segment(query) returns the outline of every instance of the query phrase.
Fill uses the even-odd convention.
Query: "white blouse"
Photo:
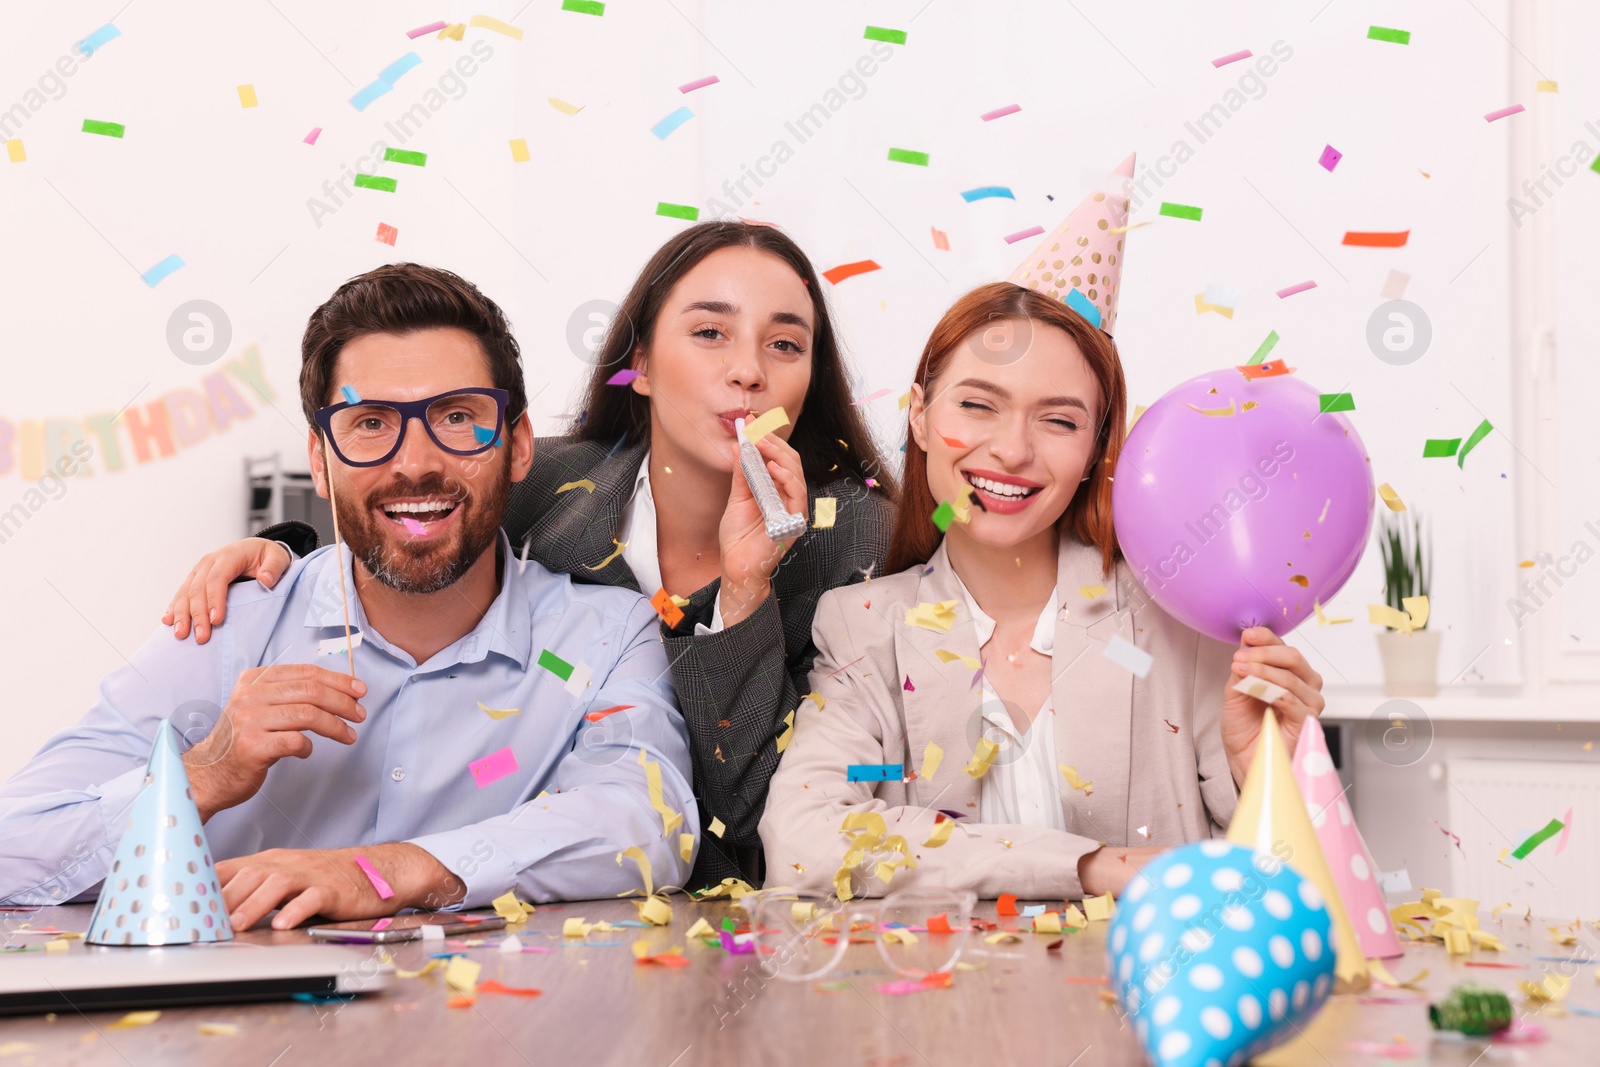
[[[650,481],[650,454],[647,450],[640,468],[633,493],[623,511],[618,539],[623,545],[622,558],[632,571],[644,596],[651,597],[663,587],[658,548],[657,513]],[[721,631],[724,625],[720,610],[720,589],[714,605],[711,627],[696,623],[696,636]]]
[[[984,736],[999,746],[998,754],[980,784],[980,820],[986,823],[1022,824],[1065,830],[1054,739],[1054,710],[1049,695],[1025,732],[1019,732],[1011,716],[989,682],[987,669],[982,682]],[[1036,623],[1030,648],[1043,655],[1052,656],[1058,597],[1054,588]],[[997,624],[980,608],[958,576],[957,580],[972,616],[980,650],[991,638]]]

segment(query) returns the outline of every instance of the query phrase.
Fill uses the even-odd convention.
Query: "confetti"
[[[930,517],[932,523],[942,532],[946,532],[956,517],[955,507],[948,501],[941,501]]]
[[[998,745],[987,738],[980,737],[976,744],[973,756],[963,771],[974,779],[981,779],[988,771],[998,753]]]
[[[1462,467],[1467,454],[1475,448],[1478,444],[1494,428],[1489,420],[1484,419],[1468,438],[1458,453],[1458,468]]]
[[[1153,655],[1129,642],[1119,635],[1112,634],[1102,654],[1108,659],[1141,678],[1146,677],[1153,663]]]
[[[385,161],[420,167],[425,167],[427,159],[427,154],[423,152],[393,148],[386,148],[383,156]]]
[[[1026,229],[1015,232],[1004,237],[1005,243],[1012,244],[1025,239],[1036,236],[1045,232],[1042,226],[1036,225]]]
[[[1098,307],[1077,288],[1073,287],[1067,294],[1064,300],[1068,307],[1080,314],[1093,326],[1098,328],[1101,322],[1101,313]]]
[[[915,692],[915,687],[907,675],[904,681],[903,688],[906,692]]]
[[[89,119],[84,119],[82,127],[82,132],[117,138],[123,138],[125,133],[125,126],[119,123]]]
[[[1355,410],[1353,398],[1349,392],[1332,394],[1319,394],[1320,413],[1331,413]]]
[[[1461,442],[1460,438],[1453,439],[1425,439],[1423,458],[1445,458],[1456,455]]]
[[[1483,116],[1487,122],[1492,122],[1525,111],[1524,105],[1518,104],[1499,109],[1488,113]]]
[[[1386,299],[1395,300],[1403,298],[1410,279],[1409,273],[1394,270],[1390,270],[1380,294]]]
[[[1536,92],[1542,92],[1559,93],[1558,82],[1551,80],[1540,80],[1536,82]]]
[[[322,131],[322,127],[314,127],[303,139],[303,143],[310,145],[315,145]]]
[[[638,761],[639,765],[645,768],[649,798],[652,808],[662,817],[664,826],[663,836],[668,835],[682,823],[683,817],[681,813],[675,812],[666,806],[663,797],[662,774],[659,762],[648,759],[646,750],[641,746]]]
[[[693,206],[674,204],[667,202],[658,202],[656,215],[681,219],[689,221],[698,221],[699,209]]]
[[[719,76],[711,75],[679,86],[680,93],[687,93],[710,85],[719,83]]]
[[[605,4],[596,0],[563,0],[562,10],[577,13],[590,15],[598,17],[603,16]]]
[[[476,992],[529,997],[542,995],[542,991],[536,988],[528,987],[515,987],[507,986],[495,979],[492,979],[481,983],[476,986]]]
[[[889,148],[887,157],[888,161],[926,167],[929,165],[929,154],[925,152],[896,148]]]
[[[980,669],[981,663],[977,658],[944,649],[936,649],[935,652],[940,661],[947,663],[957,661],[962,662],[967,668],[975,671]]]
[[[1012,104],[982,114],[980,117],[982,121],[988,122],[1020,112],[1021,108],[1019,104]]]
[[[447,24],[438,32],[437,39],[449,39],[457,41],[463,41],[466,27],[465,23]]]
[[[906,31],[892,29],[868,25],[865,30],[864,39],[886,42],[892,44],[905,45],[907,36]]]
[[[566,492],[576,489],[582,489],[592,494],[596,489],[596,485],[592,480],[586,479],[579,480],[565,483],[559,487],[555,492],[556,495],[560,495]]]
[[[1332,172],[1342,158],[1342,153],[1330,144],[1327,144],[1319,159],[1319,164],[1328,171]]]
[[[5,142],[9,161],[13,163],[20,163],[26,161],[26,155],[24,143],[21,139],[10,139]]]
[[[108,1025],[107,1029],[119,1030],[128,1029],[149,1025],[158,1020],[162,1013],[158,1010],[129,1012],[120,1019]]]
[[[1158,213],[1163,216],[1196,221],[1201,221],[1203,209],[1199,207],[1168,202],[1162,202]]]
[[[346,385],[341,387],[341,393],[346,403],[353,404],[361,404],[361,398],[355,389],[350,386]]]
[[[958,600],[952,599],[935,603],[922,602],[905,612],[905,624],[943,633],[949,633],[956,621],[955,610]]]
[[[1373,25],[1368,28],[1367,39],[1399,44],[1408,45],[1410,41],[1410,31],[1380,27]]]
[[[818,497],[814,503],[813,529],[829,529],[834,527],[837,515],[837,498],[825,497]]]
[[[173,254],[166,257],[144,272],[141,276],[148,286],[153,288],[175,271],[185,266],[185,262],[179,255]]]
[[[639,377],[641,372],[633,369],[624,369],[619,371],[607,379],[606,385],[610,385],[625,386],[632,382],[635,378]]]
[[[414,52],[410,52],[398,59],[382,70],[376,80],[361,89],[348,101],[358,111],[362,111],[379,97],[393,90],[394,84],[398,78],[422,62],[421,58]]]
[[[110,41],[121,36],[121,31],[113,24],[109,23],[96,30],[75,46],[76,50],[86,58]]]
[[[1377,491],[1379,495],[1389,509],[1395,512],[1401,512],[1406,510],[1406,506],[1397,493],[1387,482],[1378,486]]]
[[[1088,922],[1109,920],[1116,914],[1116,907],[1112,894],[1108,892],[1101,897],[1086,897],[1083,902],[1083,911]]]
[[[1103,596],[1108,592],[1107,587],[1101,584],[1094,584],[1081,586],[1078,591],[1080,596],[1085,599],[1090,600],[1096,599]]]
[[[479,789],[516,772],[519,768],[511,747],[507,746],[486,756],[470,762],[468,768]]]
[[[1294,368],[1287,367],[1283,358],[1263,363],[1240,365],[1236,367],[1247,380],[1255,380],[1293,373]]]
[[[381,899],[387,900],[395,896],[394,892],[383,876],[364,855],[357,854],[353,858],[354,862],[367,878]]]
[[[209,1022],[198,1024],[198,1032],[203,1036],[233,1036],[237,1034],[239,1029],[238,1024]]]
[[[870,394],[856,401],[852,402],[852,406],[861,406],[877,400],[889,395],[893,391],[885,388],[877,390]]]
[[[517,708],[505,709],[496,709],[490,708],[479,700],[476,705],[485,713],[495,720],[500,720],[521,714],[521,709]]]
[[[1211,61],[1215,69],[1238,61],[1252,57],[1253,54],[1251,50],[1247,49],[1220,57]]]
[[[1545,826],[1530,836],[1512,851],[1511,856],[1519,860],[1525,859],[1531,852],[1550,837],[1561,831],[1565,825],[1560,819],[1552,818]]]
[[[548,98],[549,105],[567,115],[576,115],[582,110],[581,106],[572,104],[558,98]]]
[[[797,709],[792,709],[785,718],[786,728],[775,741],[776,751],[781,754],[786,748],[792,739],[794,731],[794,719]]]
[[[664,588],[659,590],[651,599],[650,603],[660,617],[672,628],[677,627],[684,617],[682,610],[673,602],[670,594]]]
[[[1369,232],[1347,231],[1341,243],[1347,246],[1392,248],[1406,246],[1410,230],[1390,232]]]
[[[934,246],[938,250],[949,251],[949,244],[947,235],[943,231],[930,227]]]
[[[1002,186],[988,186],[974,188],[961,193],[962,198],[969,203],[988,198],[998,198],[1015,199],[1013,192],[1010,188]]]
[[[719,839],[723,837],[726,827],[720,818],[714,816],[707,828],[708,831]],[[689,936],[693,936],[692,929]]]
[[[397,179],[390,177],[359,173],[354,176],[353,185],[358,188],[365,188],[392,193],[397,190]]]
[[[468,26],[487,29],[515,40],[522,40],[524,36],[524,31],[517,27],[489,16],[481,14],[476,14],[469,19]]]
[[[236,91],[242,108],[256,108],[258,104],[257,96],[253,85],[246,84],[237,86]]]
[[[549,671],[565,681],[572,677],[573,671],[573,666],[547,649],[542,649],[538,658],[537,665]]]
[[[1276,296],[1281,299],[1318,287],[1316,281],[1307,281],[1281,289],[1276,291]]]
[[[587,713],[582,717],[586,720],[592,722],[598,722],[611,715],[626,710],[632,709],[634,705],[617,705]]]
[[[832,284],[836,285],[847,278],[882,269],[874,260],[869,259],[840,265],[823,272],[823,277]]]
[[[463,994],[470,995],[475,992],[478,978],[482,969],[481,964],[459,955],[451,957],[446,965],[443,978],[447,986]]]
[[[1248,676],[1240,679],[1231,686],[1231,690],[1259,700],[1266,704],[1271,705],[1289,692],[1286,688],[1259,677]]]
[[[790,424],[790,420],[782,406],[768,409],[756,418],[745,423],[743,430],[746,439],[752,443],[759,442],[761,438],[779,428]]]
[[[531,159],[526,139],[518,138],[508,141],[514,163],[528,163]]]
[[[1197,293],[1194,298],[1197,315],[1209,312],[1215,313],[1223,317],[1231,319],[1235,309],[1230,306],[1212,304],[1207,302],[1205,293]]]
[[[1075,767],[1061,763],[1058,767],[1072,789],[1083,792],[1085,796],[1092,795],[1092,781],[1085,781],[1080,778]]]
[[[1259,365],[1276,345],[1280,339],[1276,330],[1272,330],[1259,346],[1247,363],[1247,365]]]
[[[442,30],[446,28],[448,24],[444,21],[439,21],[434,23],[411,30],[407,32],[407,36],[412,39]]]
[[[660,120],[651,127],[651,132],[659,140],[664,140],[672,133],[690,119],[694,117],[692,110],[686,106],[681,106]]]
[[[521,901],[517,896],[515,890],[511,890],[491,901],[491,905],[499,916],[509,924],[517,924],[525,922],[528,915],[533,914],[535,910],[534,905]]]
[[[904,778],[903,763],[886,764],[856,764],[847,766],[847,781],[852,782],[877,781],[897,781]]]
[[[375,239],[380,242],[393,246],[396,244],[398,233],[397,228],[391,225],[380,222],[377,228]]]
[[[1571,827],[1572,813],[1573,808],[1569,807],[1566,812],[1563,818],[1563,828],[1556,849],[1556,854],[1563,852],[1567,845]]]

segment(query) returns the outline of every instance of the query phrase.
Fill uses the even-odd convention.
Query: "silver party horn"
[[[767,536],[774,541],[785,541],[793,539],[804,533],[808,525],[806,515],[787,512],[773,479],[759,450],[744,434],[745,419],[735,420],[736,432],[740,442],[739,449],[741,469],[762,514]]]

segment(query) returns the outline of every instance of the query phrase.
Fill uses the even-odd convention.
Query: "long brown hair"
[[[816,488],[844,474],[875,480],[877,488],[893,500],[897,485],[858,409],[852,405],[841,349],[822,288],[810,262],[795,242],[774,226],[719,219],[690,227],[662,245],[641,271],[613,319],[600,350],[599,360],[584,392],[582,411],[569,431],[580,439],[610,443],[622,438],[631,444],[649,438],[651,424],[648,398],[628,389],[605,384],[617,371],[629,368],[635,347],[648,346],[665,299],[675,284],[710,254],[727,247],[749,247],[781,258],[803,280],[810,295],[815,321],[812,343],[812,369],[805,402],[788,442],[800,454],[807,483]]]
[[[1057,529],[1101,550],[1103,573],[1109,574],[1121,554],[1113,528],[1111,504],[1112,476],[1125,435],[1126,387],[1114,340],[1063,304],[1040,293],[1007,281],[978,286],[957,300],[934,328],[921,355],[915,378],[927,392],[962,342],[1003,319],[1025,319],[1062,330],[1078,345],[1098,384],[1102,403],[1096,435],[1096,452],[1089,471],[1089,480],[1079,487],[1058,524]],[[927,456],[911,432],[908,412],[905,452],[904,481],[889,549],[888,574],[928,561],[943,536],[930,518],[937,505],[927,482]]]

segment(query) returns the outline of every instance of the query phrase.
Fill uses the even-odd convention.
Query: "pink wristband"
[[[386,900],[394,896],[394,892],[387,882],[364,855],[355,855],[354,861],[367,877],[380,898]]]

